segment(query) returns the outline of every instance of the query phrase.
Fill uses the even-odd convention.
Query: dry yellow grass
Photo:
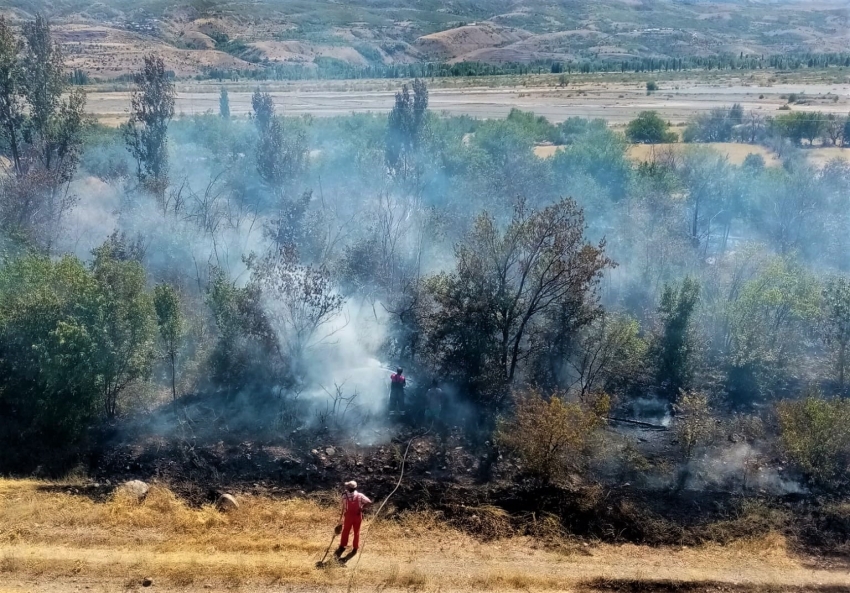
[[[299,590],[345,590],[354,567],[317,570],[314,565],[327,547],[337,511],[330,504],[304,499],[277,500],[241,495],[239,510],[221,515],[211,507],[190,508],[165,488],[155,485],[141,505],[120,495],[101,503],[41,481],[0,481],[0,583],[17,591],[72,591],[82,582],[103,590],[133,589],[146,576],[177,590],[202,590],[206,587],[231,588],[260,592],[286,585]],[[593,578],[699,580],[769,584],[845,583],[850,574],[810,570],[788,552],[783,538],[777,535],[753,542],[695,548],[657,549],[631,545],[565,546],[555,552],[528,538],[503,539],[485,544],[443,525],[434,514],[418,513],[378,522],[365,534],[363,559],[358,567],[354,584],[363,589],[442,591],[572,590],[581,582]]]
[[[757,154],[763,157],[767,166],[781,166],[781,161],[767,147],[731,142],[733,143],[707,143],[695,145],[679,143],[675,144],[646,145],[642,144],[628,146],[627,157],[635,162],[651,161],[657,152],[671,149],[680,152],[690,146],[709,147],[726,156],[732,164],[741,165],[749,154]],[[817,167],[822,167],[832,160],[841,159],[850,162],[850,149],[835,147],[819,147],[810,149],[804,149],[804,154],[810,163]],[[540,158],[549,158],[555,155],[562,147],[550,145],[535,146],[534,153]]]

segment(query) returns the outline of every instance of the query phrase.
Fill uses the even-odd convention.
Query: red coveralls
[[[357,550],[359,546],[360,529],[362,520],[362,511],[364,506],[371,504],[371,500],[361,493],[355,491],[353,492],[344,492],[342,500],[344,514],[343,527],[340,543],[340,548],[347,548],[350,532],[353,528],[354,532],[353,543],[353,549]]]

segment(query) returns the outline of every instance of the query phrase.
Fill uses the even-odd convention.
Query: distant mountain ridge
[[[841,52],[850,48],[850,0],[527,0],[348,0],[194,0],[169,4],[156,0],[85,2],[81,0],[0,0],[0,12],[13,21],[29,18],[37,11],[48,14],[66,46],[69,66],[97,76],[116,76],[138,67],[142,55],[149,50],[163,53],[179,75],[191,75],[213,68],[249,69],[274,63],[312,67],[320,60],[335,60],[357,66],[433,62],[475,61],[489,63],[699,56],[730,54],[762,55],[795,52]]]

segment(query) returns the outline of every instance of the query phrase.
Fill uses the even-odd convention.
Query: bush
[[[648,81],[646,84],[646,89],[648,94],[659,90],[659,88],[658,84],[654,81]]]
[[[710,409],[708,399],[705,394],[693,392],[683,392],[674,407],[676,418],[674,428],[677,439],[685,459],[691,459],[697,448],[706,445],[711,439],[714,433],[715,422]]]
[[[50,446],[64,444],[79,437],[99,410],[99,393],[95,362],[99,292],[96,280],[76,258],[66,257],[54,263],[47,258],[27,256],[11,263],[0,271],[0,376],[2,383],[0,394],[0,413],[10,434],[24,442],[33,438]]]
[[[630,142],[646,144],[671,143],[677,141],[677,135],[673,132],[668,131],[669,124],[662,119],[656,111],[646,111],[640,113],[638,117],[627,125],[626,135]]]
[[[610,399],[603,394],[589,404],[566,402],[560,393],[553,394],[548,400],[535,388],[517,395],[513,419],[501,421],[497,430],[497,442],[519,456],[526,472],[548,482],[562,478],[566,471],[579,469],[583,464],[594,433],[601,427],[610,406]]]
[[[847,486],[850,479],[847,469],[850,462],[850,399],[845,398],[825,399],[818,391],[811,391],[805,398],[799,401],[786,400],[778,403],[776,409],[780,431],[780,442],[782,450],[787,459],[813,484],[826,489],[834,489]]]

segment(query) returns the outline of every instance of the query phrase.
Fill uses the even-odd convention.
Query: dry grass
[[[98,503],[65,487],[31,481],[0,481],[0,583],[33,581],[69,584],[49,591],[70,591],[76,578],[113,590],[136,586],[145,575],[177,590],[202,590],[206,587],[267,591],[284,585],[312,590],[318,586],[330,591],[347,589],[353,568],[317,570],[313,566],[327,547],[337,510],[318,501],[301,499],[278,500],[240,495],[240,509],[225,515],[210,507],[190,508],[162,486],[154,486],[142,504],[119,495]],[[722,582],[789,583],[793,584],[846,582],[849,575],[808,570],[790,555],[782,538],[774,534],[756,541],[678,549],[656,549],[637,546],[549,546],[562,537],[548,518],[540,518],[542,542],[527,537],[478,541],[444,524],[433,513],[416,513],[377,523],[364,534],[364,555],[356,573],[356,584],[369,589],[418,591],[523,590],[571,590],[584,580],[596,578],[664,578],[682,581],[697,579]],[[483,521],[501,522],[501,511],[489,507],[470,510]]]
[[[652,161],[656,153],[670,149],[681,151],[690,146],[710,147],[727,157],[732,164],[741,165],[749,154],[757,154],[763,157],[767,166],[776,167],[780,166],[781,162],[774,153],[762,146],[731,142],[729,143],[706,143],[694,145],[680,143],[676,144],[642,145],[630,145],[627,152],[628,158],[635,162]],[[805,149],[803,153],[811,164],[817,167],[822,167],[832,160],[839,159],[850,161],[850,149],[835,147],[819,147],[810,149]],[[534,147],[534,153],[540,158],[549,158],[555,155],[562,147],[548,145]]]

